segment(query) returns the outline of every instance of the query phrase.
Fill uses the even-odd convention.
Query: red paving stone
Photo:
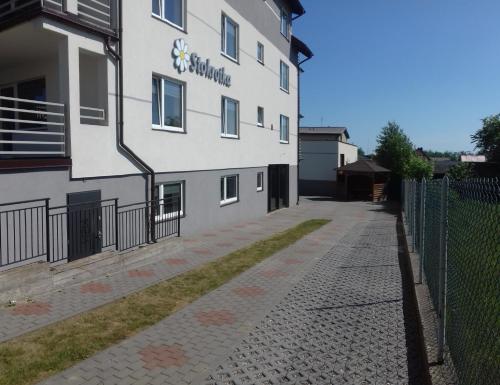
[[[112,290],[111,285],[107,284],[92,282],[82,285],[81,284],[80,291],[81,293],[85,293],[98,294],[110,292]]]
[[[203,326],[220,326],[228,324],[234,324],[236,321],[234,314],[227,310],[214,310],[210,311],[206,311],[196,312],[195,316],[199,323]]]
[[[53,305],[46,303],[27,303],[25,304],[19,304],[12,310],[12,314],[16,316],[36,316],[45,315],[50,313]]]
[[[150,345],[141,350],[139,353],[145,369],[151,370],[159,368],[165,369],[173,367],[182,367],[188,362],[188,358],[181,345],[171,345],[173,346],[163,345],[158,346]]]
[[[286,265],[292,265],[303,264],[304,262],[303,260],[292,258],[290,258],[283,261]]]
[[[233,292],[237,295],[241,297],[256,297],[264,295],[266,292],[263,288],[255,286],[250,286],[248,287],[240,287],[233,289]]]
[[[166,259],[165,262],[166,263],[169,265],[175,265],[173,266],[180,265],[184,265],[188,263],[189,262],[185,259],[179,258],[169,258],[171,259]]]
[[[128,276],[131,278],[146,278],[154,276],[154,272],[151,270],[130,270],[132,271],[128,271]]]
[[[285,277],[289,275],[288,273],[282,270],[276,269],[272,270],[267,270],[263,271],[260,273],[263,277],[268,278],[272,278]]]

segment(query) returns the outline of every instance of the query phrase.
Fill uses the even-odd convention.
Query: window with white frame
[[[257,108],[257,125],[263,127],[264,127],[264,108],[259,106]]]
[[[280,28],[281,34],[288,39],[289,38],[290,28],[290,18],[288,12],[287,12],[283,9],[281,9],[281,16],[280,21],[281,19]]]
[[[282,61],[280,63],[280,88],[288,93],[289,89],[289,66]]]
[[[182,132],[184,131],[184,83],[160,77],[153,76],[152,81],[152,124],[153,128]]]
[[[280,142],[283,143],[289,143],[289,120],[288,116],[280,115]]]
[[[264,190],[264,173],[262,172],[258,172],[257,175],[257,191],[260,192]]]
[[[222,16],[221,46],[221,50],[224,55],[236,61],[240,60],[239,59],[239,25],[226,15],[224,13]]]
[[[180,215],[184,216],[184,181],[180,182],[172,182],[161,184],[155,186],[155,195],[154,199],[156,203],[156,220],[164,220],[178,217],[177,216],[178,208],[180,208]]]
[[[156,16],[180,29],[184,29],[184,16],[185,0],[152,0],[152,13]]]
[[[222,97],[222,117],[221,132],[221,136],[225,137],[234,138],[238,138],[239,132],[239,102],[235,100],[226,97]]]
[[[221,195],[221,199],[220,201],[221,205],[237,202],[239,195],[239,175],[231,175],[222,177],[220,181]]]
[[[257,59],[259,63],[264,64],[264,46],[262,43],[258,42],[257,45]]]

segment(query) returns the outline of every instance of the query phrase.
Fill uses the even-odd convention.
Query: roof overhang
[[[310,48],[302,41],[296,37],[292,35],[292,45],[298,52],[302,54],[308,59],[313,58],[314,54]]]
[[[288,3],[291,9],[292,13],[293,13],[299,16],[303,15],[305,12],[305,10],[300,1],[301,0],[287,0],[286,2]]]

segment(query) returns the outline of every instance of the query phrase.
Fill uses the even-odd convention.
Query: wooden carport
[[[389,179],[391,171],[385,168],[380,166],[372,160],[364,159],[338,168],[337,173],[337,195],[348,200],[362,200],[381,201],[386,199],[385,187]]]

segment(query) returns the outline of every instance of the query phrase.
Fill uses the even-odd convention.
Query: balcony
[[[0,159],[38,158],[49,158],[66,157],[66,120],[65,105],[61,103],[49,102],[3,96],[0,96]]]
[[[63,21],[78,24],[89,29],[96,29],[100,31],[111,35],[115,35],[114,28],[115,0],[0,0],[0,30],[8,28],[14,25],[39,15],[58,18]]]

